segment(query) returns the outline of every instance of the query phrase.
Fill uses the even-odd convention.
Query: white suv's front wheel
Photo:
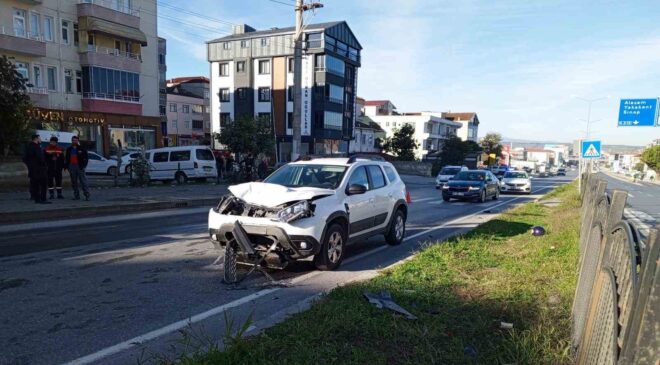
[[[341,263],[343,259],[346,246],[346,236],[344,228],[338,224],[334,224],[329,226],[321,246],[320,252],[314,256],[314,263],[317,269],[326,271],[336,269]]]

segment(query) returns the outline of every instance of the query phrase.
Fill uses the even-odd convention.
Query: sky
[[[584,99],[593,99],[589,139],[600,139],[606,144],[644,145],[660,137],[660,127],[616,127],[620,98],[660,98],[660,7],[656,0],[323,0],[324,7],[305,16],[308,24],[345,19],[363,47],[361,68],[358,73],[358,94],[366,99],[390,99],[401,112],[432,111],[477,112],[480,120],[479,136],[495,131],[507,138],[568,142],[586,137],[588,104]],[[195,0],[187,1],[159,0],[158,34],[167,39],[167,78],[210,74],[204,42],[231,33],[231,24],[248,24],[257,29],[293,26],[295,20],[293,0]]]

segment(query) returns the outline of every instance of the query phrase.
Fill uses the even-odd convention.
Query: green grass
[[[558,206],[548,207],[538,203],[530,203],[508,212],[465,235],[425,248],[414,259],[386,271],[373,280],[337,288],[313,305],[311,309],[271,328],[256,337],[232,339],[224,352],[214,348],[207,352],[184,356],[177,360],[184,364],[507,364],[571,364],[569,348],[570,328],[570,311],[576,280],[576,262],[578,253],[579,201],[574,183],[553,192],[548,195],[563,202]],[[361,294],[366,290],[374,292],[389,290],[395,301],[419,317],[412,321],[369,304]],[[543,238],[530,235],[530,227],[541,224],[548,232]],[[513,329],[500,329],[500,321],[513,323]]]

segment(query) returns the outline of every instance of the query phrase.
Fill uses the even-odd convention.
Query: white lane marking
[[[432,200],[439,199],[436,197],[432,197],[428,198],[425,198],[413,200],[412,203],[416,203]]]
[[[204,312],[179,321],[112,346],[108,347],[96,352],[63,364],[64,365],[83,365],[92,363],[107,357],[129,349],[139,344],[149,341],[176,331],[185,327],[221,313],[227,310],[282,289],[283,288],[269,288],[238,299],[229,303],[221,305]],[[470,218],[482,213],[486,210],[512,202],[527,197],[521,196],[516,198],[504,201],[466,216],[461,217],[418,233],[406,237],[404,241],[407,241],[458,222],[458,221]],[[389,248],[389,246],[380,246],[374,249],[352,257],[344,261],[344,264],[349,264],[358,260]],[[321,271],[314,271],[295,278],[290,281],[291,285],[312,278],[325,273]],[[547,188],[542,188],[531,192],[535,193]]]
[[[636,197],[632,194],[630,193],[629,193],[628,192],[628,196],[632,198]]]

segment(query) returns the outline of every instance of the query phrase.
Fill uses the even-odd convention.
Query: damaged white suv
[[[332,270],[338,267],[344,258],[347,243],[384,233],[388,245],[398,245],[404,240],[407,213],[406,188],[393,165],[379,158],[355,156],[349,158],[322,158],[302,160],[285,165],[262,181],[229,186],[230,193],[222,197],[218,205],[209,212],[208,224],[211,240],[216,248],[225,250],[225,281],[235,281],[234,273],[228,271],[235,270],[236,262],[257,256],[262,258],[262,263],[271,267],[284,268],[288,262],[312,256],[316,267],[322,270]]]

